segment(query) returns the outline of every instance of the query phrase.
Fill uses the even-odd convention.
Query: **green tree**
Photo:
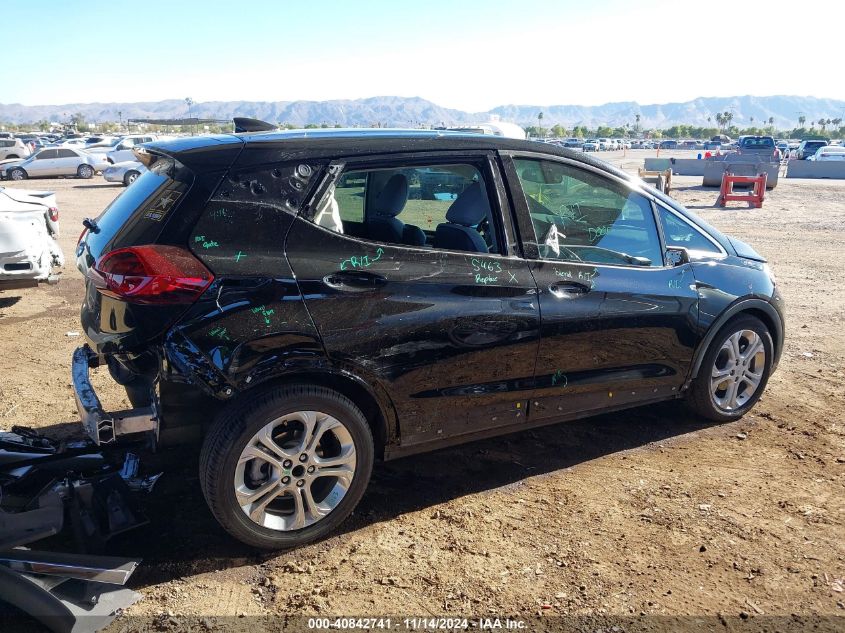
[[[551,128],[551,132],[552,136],[559,138],[566,136],[566,130],[561,124],[556,124]]]
[[[70,120],[70,125],[77,129],[81,131],[87,129],[87,124],[85,118],[85,116],[81,113],[78,112],[71,115]]]

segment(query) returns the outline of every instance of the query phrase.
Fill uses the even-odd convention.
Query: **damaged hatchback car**
[[[200,488],[216,518],[233,537],[260,548],[291,547],[329,534],[352,512],[368,484],[373,462],[599,413],[682,398],[699,414],[716,421],[736,420],[756,404],[780,358],[784,336],[783,302],[764,258],[743,242],[723,235],[673,200],[623,172],[585,154],[549,145],[473,134],[382,130],[330,130],[250,133],[154,142],[137,154],[149,168],[96,219],[88,220],[76,254],[87,286],[81,317],[88,344],[74,353],[73,376],[78,408],[89,435],[101,444],[146,435],[155,443],[201,442]],[[89,368],[104,364],[129,395],[133,410],[105,412],[89,380]]]
[[[59,270],[64,264],[64,256],[56,240],[59,235],[59,214],[54,193],[46,191],[32,191],[0,187],[0,291],[32,287],[42,283],[56,283],[59,278]]]

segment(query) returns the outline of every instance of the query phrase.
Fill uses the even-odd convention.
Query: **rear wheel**
[[[88,179],[92,178],[94,174],[94,170],[91,166],[86,164],[78,165],[77,174],[78,177],[84,179]]]
[[[761,396],[770,375],[773,357],[773,345],[769,329],[758,319],[751,316],[740,316],[730,321],[717,333],[705,355],[698,374],[691,387],[687,402],[693,411],[706,418],[717,421],[728,421],[740,418],[751,409]]]
[[[355,508],[369,482],[374,454],[372,434],[364,416],[356,405],[343,395],[322,387],[297,385],[279,388],[256,397],[252,396],[222,412],[205,439],[200,460],[200,478],[204,495],[213,514],[227,532],[244,543],[262,549],[292,548],[320,538],[332,532]]]
[[[18,181],[27,179],[28,175],[27,175],[26,171],[20,168],[13,168],[9,173],[10,179]]]
[[[127,186],[131,185],[139,176],[139,171],[131,170],[126,172],[123,179],[124,185]]]
[[[19,157],[19,156],[15,154],[11,154],[6,156],[7,159],[18,159]]]

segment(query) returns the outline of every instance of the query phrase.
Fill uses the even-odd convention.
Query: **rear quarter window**
[[[188,247],[216,274],[249,275],[272,275],[280,273],[280,264],[284,259],[284,241],[291,224],[302,205],[312,193],[322,173],[321,165],[301,161],[265,166],[255,169],[231,171],[217,188],[191,232]]]

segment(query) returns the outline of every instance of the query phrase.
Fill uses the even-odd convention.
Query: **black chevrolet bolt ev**
[[[757,402],[781,354],[784,335],[783,303],[764,259],[744,242],[723,235],[669,198],[598,159],[550,145],[478,135],[416,131],[334,130],[199,137],[149,144],[139,154],[150,169],[87,226],[77,248],[78,266],[88,281],[81,317],[88,344],[74,353],[73,378],[81,420],[97,443],[148,436],[160,444],[202,441],[200,476],[203,494],[216,518],[234,537],[259,548],[291,547],[324,536],[349,516],[367,486],[375,458],[389,459],[475,439],[680,397],[701,415],[720,422],[739,418]],[[89,368],[103,364],[126,389],[134,409],[113,413],[104,411],[88,379]]]

